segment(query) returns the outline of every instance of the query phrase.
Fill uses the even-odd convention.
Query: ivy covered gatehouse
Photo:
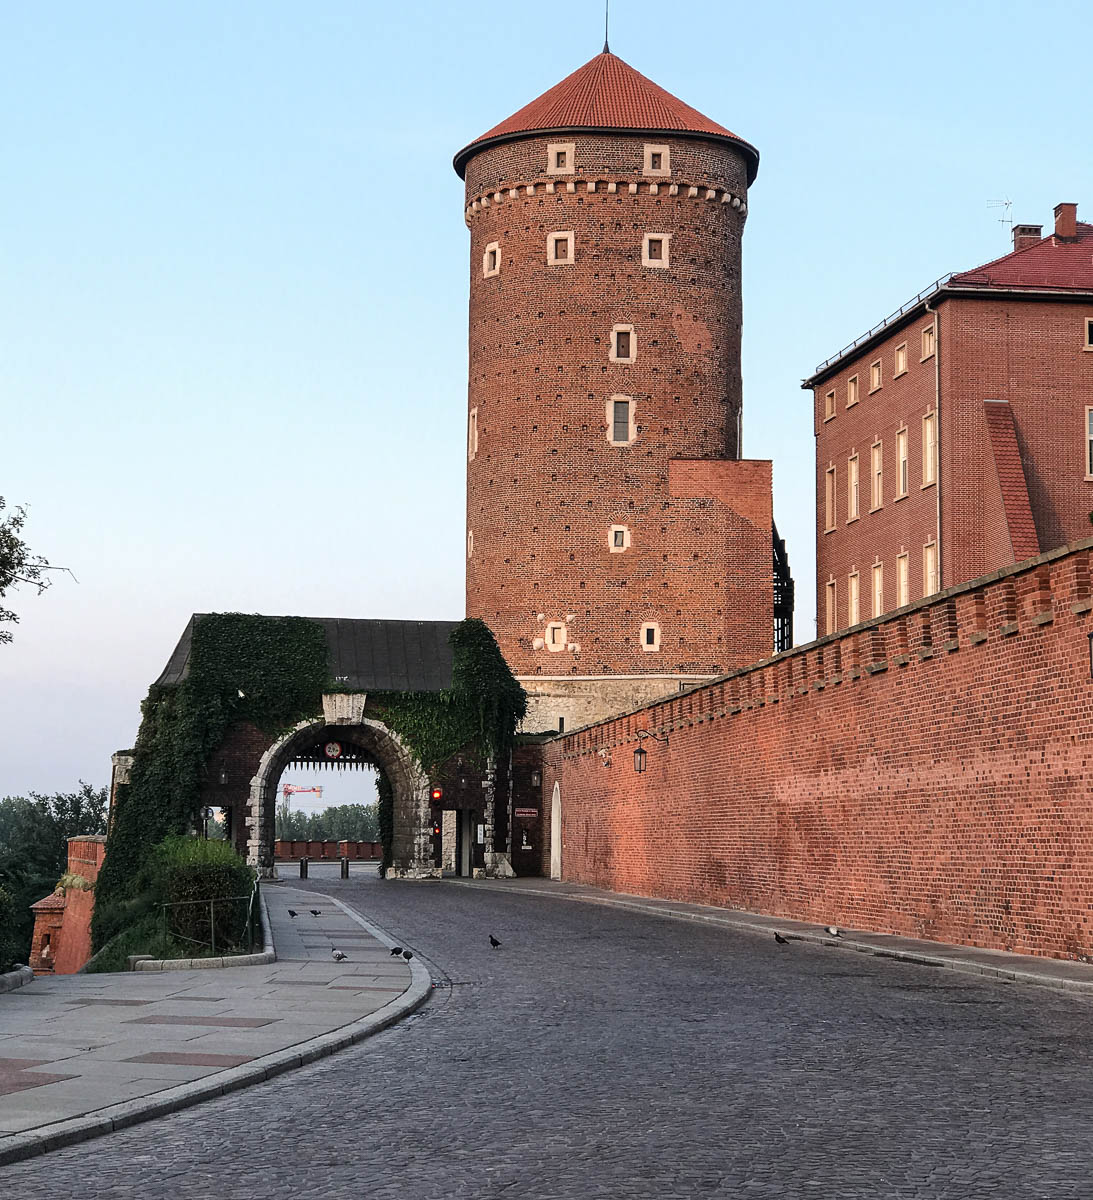
[[[425,878],[441,875],[441,817],[453,809],[458,819],[457,873],[502,877],[512,876],[511,757],[515,729],[525,713],[525,695],[506,664],[489,629],[480,621],[392,621],[196,613],[187,625],[163,673],[150,688],[135,749],[116,755],[106,871],[120,882],[138,871],[144,854],[165,836],[200,829],[200,815],[207,806],[222,809],[230,840],[264,878],[274,874],[275,809],[280,776],[290,765],[376,770],[384,867],[388,877]]]

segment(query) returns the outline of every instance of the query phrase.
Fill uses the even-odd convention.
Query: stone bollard
[[[300,878],[303,879],[308,879],[308,865],[309,861],[307,856],[302,856],[299,864]]]
[[[341,863],[341,879],[349,879],[349,860],[348,856],[342,856],[340,861]]]

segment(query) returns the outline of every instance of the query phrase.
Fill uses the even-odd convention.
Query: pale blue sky
[[[35,549],[75,571],[41,598],[16,593],[17,642],[0,650],[0,795],[107,781],[110,751],[133,742],[141,701],[193,610],[449,619],[463,615],[467,240],[452,153],[599,52],[603,6],[596,0],[507,5],[241,2],[16,4],[0,3],[0,495],[31,507],[28,537]],[[812,427],[809,400],[798,383],[815,365],[947,270],[970,267],[1005,251],[1009,238],[987,201],[1010,197],[1015,220],[1048,224],[1056,201],[1075,200],[1086,219],[1093,213],[1087,8],[1079,3],[732,4],[703,0],[614,0],[612,49],[645,74],[756,145],[762,156],[745,235],[745,454],[775,460],[775,511],[798,583],[797,640],[814,632]]]

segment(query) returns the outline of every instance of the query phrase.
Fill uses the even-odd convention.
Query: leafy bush
[[[210,942],[210,907],[207,902],[249,897],[256,874],[227,842],[175,836],[168,838],[156,848],[155,869],[157,888],[163,903],[180,906],[169,910],[169,931],[177,936],[197,942]],[[246,937],[247,899],[237,899],[235,903],[214,903],[211,910],[216,945],[224,949],[241,941]]]
[[[16,941],[13,935],[13,909],[12,898],[4,888],[0,887],[0,973],[6,972],[12,968],[17,957],[16,948]]]

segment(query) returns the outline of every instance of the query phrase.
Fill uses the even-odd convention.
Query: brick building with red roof
[[[1075,203],[1057,205],[1054,230],[1045,238],[1039,225],[1014,226],[1012,252],[979,268],[945,277],[821,366],[802,386],[813,391],[816,444],[818,633],[834,632],[1089,535],[1093,503],[1093,225],[1079,222]]]

